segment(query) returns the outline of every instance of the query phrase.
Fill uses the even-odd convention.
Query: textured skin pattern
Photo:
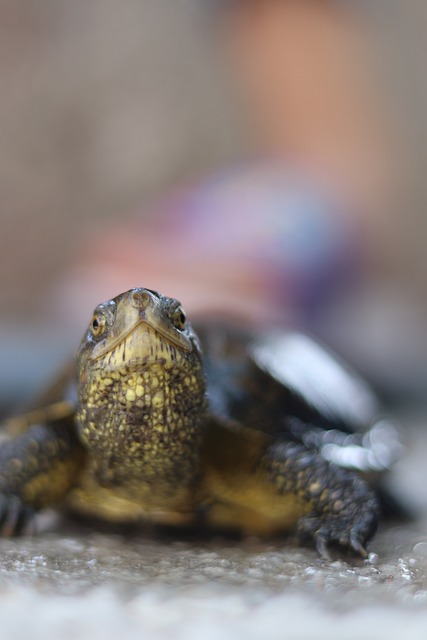
[[[292,443],[274,443],[267,450],[262,462],[268,476],[282,494],[292,492],[310,504],[310,512],[298,521],[297,532],[301,541],[313,540],[322,556],[327,554],[327,547],[332,544],[365,556],[365,545],[375,532],[378,524],[379,508],[377,497],[364,481],[355,474],[325,461],[317,452],[310,451],[299,445]]]
[[[146,508],[162,508],[166,505],[177,507],[180,500],[188,499],[188,492],[194,483],[198,470],[198,457],[206,408],[203,377],[199,357],[182,354],[174,345],[165,345],[152,329],[148,329],[150,343],[159,351],[149,358],[155,358],[155,363],[131,365],[124,364],[122,354],[125,349],[131,352],[130,341],[139,338],[135,333],[114,351],[98,361],[93,369],[83,368],[87,373],[85,382],[80,385],[77,418],[83,442],[91,453],[90,464],[91,473],[103,487],[117,487],[140,502],[144,502]],[[108,366],[104,358],[111,360]],[[120,362],[117,368],[113,360]]]

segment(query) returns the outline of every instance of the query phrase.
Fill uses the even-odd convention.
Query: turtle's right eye
[[[171,319],[173,326],[177,329],[181,331],[185,330],[186,324],[186,315],[181,305],[179,304],[174,310],[172,314]]]
[[[105,314],[99,312],[94,314],[90,326],[90,332],[94,338],[99,338],[103,334],[105,330],[107,325],[106,318]]]

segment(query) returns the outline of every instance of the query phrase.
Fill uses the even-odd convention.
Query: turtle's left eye
[[[105,314],[99,312],[94,314],[90,324],[90,332],[94,338],[99,338],[103,334],[105,330],[107,325],[106,318]]]
[[[176,307],[172,313],[171,320],[174,327],[179,330],[184,330],[186,325],[186,321],[187,321],[186,315],[182,307],[180,305]]]

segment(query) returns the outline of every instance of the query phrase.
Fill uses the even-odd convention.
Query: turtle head
[[[200,359],[200,349],[198,340],[187,320],[186,315],[180,303],[175,299],[163,296],[154,291],[141,288],[135,288],[97,306],[94,313],[78,353],[78,360],[94,368],[100,367],[105,371],[140,366],[148,362],[161,361],[167,366],[176,354],[189,357],[190,362],[194,355]]]
[[[77,355],[78,383],[77,423],[90,457],[96,461],[97,472],[105,482],[118,483],[132,475],[153,477],[169,474],[172,483],[180,473],[194,465],[206,412],[205,385],[199,342],[179,302],[148,289],[135,288],[97,306]]]

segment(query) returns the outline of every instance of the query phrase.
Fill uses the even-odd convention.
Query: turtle
[[[254,331],[216,320],[200,322],[194,329],[178,300],[139,286],[97,306],[72,364],[31,411],[5,422],[8,437],[0,446],[0,535],[7,536],[30,532],[36,512],[51,507],[115,523],[151,522],[169,527],[192,527],[257,536],[293,535],[298,543],[314,545],[325,558],[332,547],[366,558],[366,546],[376,530],[381,510],[381,480],[399,455],[399,433],[392,421],[382,415],[375,394],[351,369],[313,339],[298,331]]]

